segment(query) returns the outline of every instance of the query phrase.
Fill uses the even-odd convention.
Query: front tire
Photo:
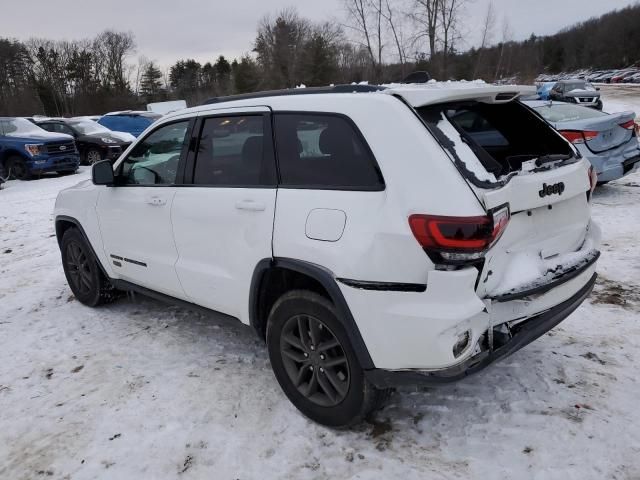
[[[102,156],[101,152],[97,149],[90,149],[85,152],[84,158],[87,165],[92,165],[102,160]]]
[[[29,180],[32,176],[30,171],[24,159],[17,155],[9,158],[6,162],[5,170],[6,170],[8,174],[10,179],[25,180]]]
[[[116,297],[116,291],[102,272],[90,247],[82,234],[75,228],[70,228],[64,233],[61,244],[61,252],[64,272],[68,283],[75,297],[83,304],[92,307],[113,301]]]
[[[274,305],[269,316],[267,327],[267,346],[272,367],[277,380],[287,397],[304,415],[318,423],[331,427],[346,427],[359,423],[385,400],[389,391],[376,389],[366,378],[344,328],[332,303],[324,297],[313,292],[300,290],[286,293]]]

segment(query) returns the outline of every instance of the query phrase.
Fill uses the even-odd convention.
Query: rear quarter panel
[[[347,96],[322,95],[322,103],[313,98],[296,103],[296,111],[339,112],[351,118],[360,130],[371,149],[383,174],[386,186],[384,191],[374,192],[298,189],[280,188],[278,192],[274,233],[274,256],[295,258],[322,265],[339,277],[370,281],[425,283],[433,265],[416,241],[409,228],[408,217],[415,213],[468,216],[484,214],[483,209],[467,184],[419,119],[399,100],[390,96],[377,94],[360,94]],[[341,238],[336,241],[313,240],[306,235],[306,220],[313,209],[342,210],[346,215],[346,224]],[[273,107],[276,114],[279,107],[275,100]]]

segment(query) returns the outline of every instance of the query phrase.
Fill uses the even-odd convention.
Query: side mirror
[[[104,160],[94,164],[92,168],[92,182],[96,185],[114,186],[114,179],[113,166],[109,160]]]
[[[602,89],[600,87],[596,87],[596,91],[600,91]]]

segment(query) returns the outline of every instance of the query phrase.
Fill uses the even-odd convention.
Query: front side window
[[[185,143],[188,139],[189,121],[185,120],[163,126],[153,132],[136,145],[119,167],[117,181],[119,185],[168,185],[175,184],[182,151]]]
[[[69,135],[74,136],[74,134],[73,130],[66,125],[65,125],[61,123],[57,123],[59,124],[54,124],[55,126],[55,132],[59,133],[63,133]]]
[[[195,167],[193,183],[198,185],[221,186],[250,186],[275,185],[275,173],[273,157],[270,153],[270,143],[265,135],[265,117],[261,115],[240,115],[236,116],[214,117],[205,119],[202,126],[199,145],[195,161]]]
[[[340,116],[321,114],[292,114],[284,113],[275,115],[275,127],[276,145],[282,185],[293,187],[311,187],[326,189],[383,190],[384,184],[380,171],[370,150],[352,124],[346,119]]]

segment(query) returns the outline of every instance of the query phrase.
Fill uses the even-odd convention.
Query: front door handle
[[[146,199],[146,203],[153,206],[163,206],[167,203],[166,199],[162,198],[158,196],[153,196]]]
[[[240,210],[255,211],[263,211],[266,209],[266,205],[261,202],[257,202],[253,200],[244,200],[238,201],[235,205],[236,209]]]

